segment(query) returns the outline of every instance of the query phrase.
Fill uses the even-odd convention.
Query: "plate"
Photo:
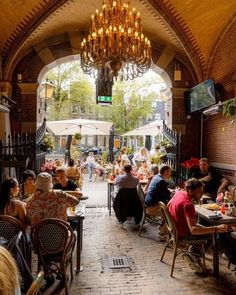
[[[210,204],[207,204],[206,209],[214,211],[220,210],[220,206],[214,203]]]

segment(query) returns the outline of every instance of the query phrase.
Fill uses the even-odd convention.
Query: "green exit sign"
[[[100,104],[112,104],[112,96],[98,96],[97,99],[97,103]]]

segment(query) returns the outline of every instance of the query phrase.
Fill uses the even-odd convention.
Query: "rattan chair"
[[[38,272],[42,266],[46,277],[54,273],[64,281],[64,283],[66,294],[68,294],[68,288],[66,274],[67,269],[70,264],[71,268],[71,279],[73,279],[73,269],[72,260],[73,251],[75,244],[75,235],[70,225],[66,222],[62,220],[54,218],[48,218],[50,219],[45,219],[40,222],[32,227],[31,232],[31,240],[32,240],[34,249],[38,257]]]
[[[27,295],[37,295],[39,291],[43,281],[44,277],[44,272],[42,271],[40,271],[35,278],[26,294]]]
[[[28,241],[25,230],[21,222],[17,219],[11,216],[5,215],[0,215],[0,236],[6,240],[7,242],[5,246],[10,252],[16,243],[18,247],[19,247],[24,258],[30,270],[31,268],[31,243]]]
[[[169,247],[173,248],[173,258],[172,263],[171,272],[170,276],[173,277],[173,273],[175,264],[176,257],[181,254],[185,254],[188,250],[189,246],[194,245],[201,245],[202,249],[202,250],[203,265],[205,269],[205,245],[209,239],[206,235],[206,238],[199,237],[199,239],[196,235],[194,238],[182,239],[178,238],[178,233],[176,225],[168,210],[167,206],[162,202],[159,202],[160,207],[168,232],[168,238],[165,245],[160,261],[163,262],[163,259],[167,248]]]
[[[145,205],[145,195],[141,185],[140,184],[137,186],[137,190],[139,198],[142,204],[143,210],[143,214],[141,222],[141,224],[139,232],[139,236],[141,236],[141,233],[144,225],[147,220],[148,222],[160,225],[162,225],[163,221],[161,217],[154,216],[147,214],[147,211]]]

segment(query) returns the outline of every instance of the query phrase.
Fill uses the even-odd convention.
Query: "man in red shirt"
[[[185,182],[185,190],[177,191],[168,204],[169,212],[176,224],[178,232],[179,237],[182,238],[193,236],[205,235],[213,233],[221,233],[229,231],[227,225],[220,225],[216,226],[202,227],[196,224],[196,214],[195,212],[194,201],[198,201],[202,197],[203,193],[203,186],[202,182],[194,178],[192,178]],[[186,256],[188,260],[191,258],[192,262],[200,264],[200,260],[195,257],[189,253],[190,255]]]

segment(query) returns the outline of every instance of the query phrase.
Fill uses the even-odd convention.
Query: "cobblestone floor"
[[[122,294],[127,295],[146,294],[144,295],[165,294],[236,294],[236,276],[233,271],[227,269],[227,261],[220,259],[220,278],[216,279],[211,275],[210,270],[208,276],[204,278],[195,274],[181,256],[177,258],[174,274],[174,278],[170,278],[170,272],[172,257],[172,251],[168,249],[165,259],[165,263],[160,263],[160,257],[164,246],[163,242],[158,241],[157,234],[157,227],[153,225],[147,224],[141,238],[139,237],[137,229],[131,221],[126,223],[122,227],[115,218],[113,213],[109,216],[107,208],[101,207],[87,208],[84,226],[84,234],[82,258],[83,271],[74,276],[74,281],[69,281],[70,289],[70,294],[77,295],[95,294],[98,295],[115,295]],[[89,194],[88,205],[96,204],[99,206],[106,203],[106,183],[98,181],[91,184],[89,191],[85,184],[86,192]],[[113,270],[108,268],[108,256],[126,255],[130,264],[130,268],[121,270]],[[212,269],[212,262],[210,252],[207,256],[207,268]],[[46,294],[64,294],[64,291],[51,291]]]

